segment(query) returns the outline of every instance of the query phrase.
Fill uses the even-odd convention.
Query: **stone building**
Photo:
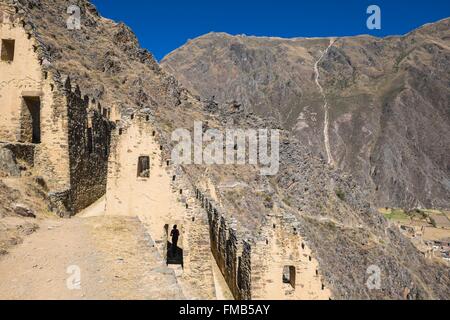
[[[211,250],[218,266],[221,271],[230,290],[236,299],[255,300],[264,300],[268,299],[281,300],[331,300],[332,294],[323,281],[318,262],[304,239],[300,236],[298,223],[294,217],[274,216],[264,225],[260,229],[257,236],[248,234],[239,229],[237,222],[220,209],[215,202],[206,195],[206,191],[196,189],[196,197],[207,214],[209,223]]]
[[[0,39],[1,43],[0,80],[0,142],[16,152],[16,156],[28,158],[34,174],[43,177],[49,189],[49,197],[52,203],[52,209],[61,214],[73,214],[88,206],[104,194],[106,189],[107,160],[109,152],[110,134],[113,125],[107,118],[108,110],[89,97],[83,97],[78,86],[70,84],[69,76],[60,74],[45,57],[45,50],[34,33],[32,27],[22,20],[14,8],[1,5],[0,10]]]
[[[299,235],[298,224],[294,218],[272,216],[270,222],[262,227],[257,238],[239,227],[238,221],[232,218],[208,195],[208,191],[201,188],[206,184],[197,177],[189,179],[183,169],[172,164],[165,151],[151,116],[143,114],[131,114],[118,124],[118,128],[113,133],[108,176],[105,211],[107,215],[121,215],[138,216],[146,227],[160,253],[170,265],[180,265],[181,281],[194,284],[188,290],[197,290],[199,297],[217,297],[214,289],[211,265],[215,264],[230,292],[237,299],[249,300],[254,299],[331,299],[331,293],[323,282],[319,264],[303,238]],[[172,258],[170,232],[174,224],[181,232],[177,257]]]
[[[193,193],[180,171],[165,157],[163,147],[158,141],[159,135],[154,125],[151,116],[147,114],[138,113],[124,116],[112,134],[112,143],[109,161],[105,212],[107,216],[137,216],[144,225],[160,255],[176,272],[179,281],[185,288],[185,293],[188,298],[195,298],[212,299],[216,298],[211,259],[211,247],[208,241],[209,227],[203,210],[196,205]],[[181,234],[176,247],[174,248],[170,234],[175,224]]]

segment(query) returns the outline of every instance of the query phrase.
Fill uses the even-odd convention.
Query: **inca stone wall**
[[[143,115],[130,115],[127,119],[120,123],[113,134],[108,170],[107,197],[106,212],[110,215],[142,215],[147,212],[153,213],[145,216],[146,221],[142,221],[149,226],[152,236],[156,239],[163,239],[166,233],[165,226],[177,224],[182,225],[185,213],[183,206],[179,203],[176,194],[171,191],[171,178],[166,171],[167,166],[162,157],[160,147],[155,138],[156,133],[147,117]],[[142,177],[138,175],[138,165],[140,157],[148,157],[149,161],[148,176]],[[179,244],[183,245],[182,238]]]
[[[331,298],[331,293],[323,281],[319,264],[310,248],[308,247],[307,242],[299,233],[300,227],[294,216],[290,217],[273,215],[262,229],[254,247],[254,265],[252,275],[253,279],[258,279],[252,289],[253,299],[265,299],[296,300],[327,300]]]
[[[51,190],[61,191],[70,189],[68,146],[68,126],[67,111],[63,95],[59,92],[51,74],[43,70],[37,51],[37,45],[34,39],[20,26],[19,22],[13,23],[8,21],[0,24],[0,36],[2,40],[7,39],[15,41],[14,56],[14,61],[0,61],[0,141],[30,144],[32,141],[26,141],[22,135],[22,125],[21,120],[24,107],[24,97],[35,97],[40,98],[41,144],[36,144],[34,162],[35,168],[44,175]]]
[[[111,138],[111,132],[114,124],[108,120],[109,109],[103,107],[98,103],[86,96],[82,98],[80,90],[77,85],[73,91],[68,78],[66,84],[69,136],[69,145],[71,200],[74,212],[77,212],[87,207],[100,198],[106,193],[106,186],[108,166],[108,159],[110,150]]]
[[[207,212],[210,231],[210,236],[211,250],[216,262],[224,277],[230,290],[235,298],[241,300],[248,300],[252,299],[252,265],[251,261],[252,257],[252,247],[250,243],[242,239],[242,235],[238,234],[237,226],[235,221],[229,222],[225,214],[221,212],[217,205],[211,200],[200,190],[196,188],[196,198],[200,201],[201,205]]]
[[[294,217],[290,218],[283,216],[272,216],[265,227],[263,227],[257,239],[247,237],[238,227],[237,222],[220,211],[214,201],[209,199],[202,190],[196,189],[196,197],[208,214],[211,248],[214,257],[232,293],[236,299],[243,300],[275,299],[284,300],[327,300],[331,298],[331,293],[322,279],[318,262],[302,237],[299,233],[299,227]]]
[[[72,87],[68,78],[63,78],[44,57],[42,48],[31,31],[30,27],[20,20],[8,7],[0,6],[0,40],[14,43],[14,55],[9,59],[0,61],[0,142],[18,145],[14,150],[35,149],[32,157],[34,173],[44,178],[50,191],[49,196],[52,209],[60,214],[73,214],[85,208],[106,193],[107,162],[110,140],[110,132],[113,124],[106,119],[109,115],[107,108],[90,107],[89,98],[82,98],[80,90],[76,86]],[[2,51],[6,50],[2,44]]]

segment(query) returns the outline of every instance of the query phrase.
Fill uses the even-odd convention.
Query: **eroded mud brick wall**
[[[67,80],[65,89],[68,113],[70,174],[70,194],[72,206],[75,213],[87,207],[101,197],[106,194],[106,188],[108,168],[108,160],[111,142],[111,134],[114,124],[107,119],[103,114],[101,105],[93,103],[88,97],[82,97],[79,88],[75,87],[72,91],[70,80]]]
[[[119,124],[112,137],[111,153],[109,157],[106,210],[109,215],[139,215],[144,216],[154,239],[163,242],[168,238],[166,229],[176,224],[182,225],[186,209],[177,197],[182,197],[172,189],[172,176],[169,172],[167,162],[163,160],[161,146],[156,137],[156,132],[150,120],[150,116],[145,114],[135,114],[122,120]],[[183,245],[182,238],[178,244]]]
[[[5,19],[4,14],[0,22],[0,36],[2,56],[0,63],[0,141],[16,144],[32,145],[36,153],[32,156],[36,171],[44,178],[51,192],[58,193],[64,193],[70,188],[68,142],[68,126],[67,111],[64,94],[59,90],[59,85],[55,80],[54,74],[44,68],[44,62],[39,45],[29,31],[30,27],[20,20],[12,18],[14,13],[13,9],[4,7],[0,3],[0,13],[8,13],[10,18]],[[39,114],[34,125],[38,126],[39,139],[33,140],[30,107],[35,107],[34,115]]]
[[[237,231],[235,223],[229,221],[225,215],[219,212],[214,202],[210,200],[198,189],[196,191],[196,197],[206,211],[207,212],[210,231],[210,240],[212,253],[227,283],[230,290],[235,298],[241,300],[248,300],[252,299],[251,288],[251,271],[252,247],[250,242],[243,240]]]
[[[301,225],[296,221],[295,217],[283,217],[273,216],[262,229],[260,235],[253,248],[252,271],[252,293],[254,299],[300,300],[327,300],[332,296],[323,280],[319,264],[313,252],[309,247],[306,240],[301,236],[300,231]]]

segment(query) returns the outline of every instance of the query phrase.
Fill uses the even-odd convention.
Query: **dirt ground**
[[[67,220],[43,220],[38,231],[24,239],[23,243],[11,249],[9,254],[0,258],[0,299],[65,299],[183,299],[184,297],[173,271],[165,266],[144,228],[137,218],[123,217],[80,217]],[[76,288],[79,279],[80,288]]]

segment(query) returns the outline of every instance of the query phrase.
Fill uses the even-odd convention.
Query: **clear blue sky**
[[[301,0],[159,0],[92,0],[102,15],[117,21],[122,21],[129,25],[137,35],[142,46],[150,50],[158,60],[189,40],[212,31],[262,36],[299,37],[343,36],[361,34],[371,34],[377,36],[404,34],[426,23],[436,21],[450,16],[450,0],[317,0],[306,1]],[[366,26],[367,7],[372,4],[380,6],[382,14],[382,30],[368,30]]]

